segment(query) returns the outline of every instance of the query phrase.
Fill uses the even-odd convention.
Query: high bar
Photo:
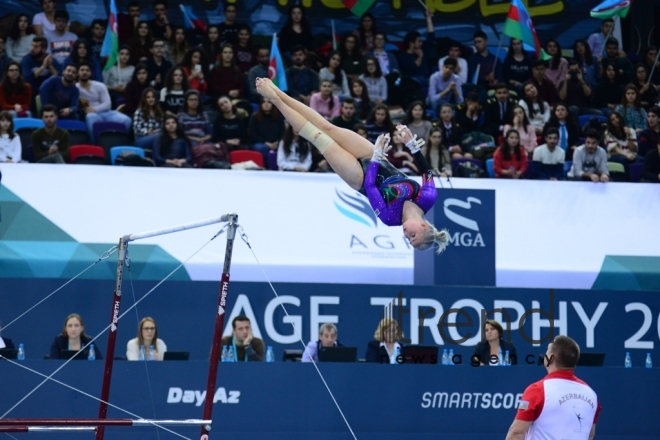
[[[140,419],[135,420],[127,419],[39,419],[0,419],[0,433],[4,427],[9,426],[27,428],[39,427],[48,428],[64,427],[68,428],[79,427],[112,426],[148,426],[159,425],[180,426],[191,425],[195,426],[208,425],[212,424],[212,420],[190,419],[174,420],[170,419],[162,420]]]
[[[155,230],[138,233],[135,233],[124,236],[124,239],[128,242],[151,237],[168,234],[185,230],[192,229],[218,223],[230,221],[238,216],[234,213],[222,215],[221,217],[212,218],[186,224]]]

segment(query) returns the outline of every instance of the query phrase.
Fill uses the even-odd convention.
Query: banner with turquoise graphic
[[[435,258],[431,251],[414,253],[399,227],[388,227],[375,217],[365,197],[350,188],[333,174],[160,169],[18,164],[3,166],[0,192],[0,277],[69,277],[91,264],[125,234],[169,227],[236,212],[253,249],[270,280],[283,282],[348,283],[414,285],[415,256],[432,256],[441,266],[490,271],[488,284],[500,287],[589,288],[639,290],[660,290],[660,240],[654,240],[651,231],[660,230],[660,186],[619,183],[608,185],[579,182],[509,181],[497,179],[452,179],[453,190],[443,181],[435,180],[439,188],[435,225],[448,230],[452,240],[446,251]],[[206,244],[220,228],[211,226],[131,243],[129,249],[135,269],[144,263],[143,272],[153,279],[185,261],[182,278],[196,280],[219,280],[226,247],[222,236]],[[266,281],[259,265],[243,240],[236,240],[231,279],[246,281]],[[85,276],[103,278],[112,277],[114,256],[96,265]],[[152,188],[174,188],[186,197],[173,197],[173,191],[156,191]],[[469,284],[472,276],[454,281]],[[58,182],[54,185],[35,185],[35,182]],[[105,266],[102,275],[95,272]]]

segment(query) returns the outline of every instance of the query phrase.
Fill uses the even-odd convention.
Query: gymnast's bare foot
[[[277,98],[277,94],[276,90],[272,88],[273,86],[271,81],[267,78],[257,78],[256,83],[256,88],[259,94],[265,98],[271,100]]]

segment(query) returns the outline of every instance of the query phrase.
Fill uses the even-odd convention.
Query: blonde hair
[[[428,228],[424,234],[424,243],[416,247],[419,250],[425,250],[431,248],[435,243],[437,246],[436,254],[440,254],[446,249],[449,239],[449,235],[447,229],[438,230],[436,227],[426,220],[424,220],[428,226]]]
[[[384,336],[388,328],[394,326],[396,330],[395,340],[399,340],[403,339],[404,335],[400,328],[398,323],[395,319],[391,318],[385,318],[381,319],[377,328],[374,335],[374,339],[380,342],[384,342]]]

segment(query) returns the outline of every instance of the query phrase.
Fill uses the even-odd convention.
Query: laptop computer
[[[321,347],[318,353],[319,361],[322,362],[356,362],[357,356],[357,347],[352,347],[338,346],[336,347]]]
[[[410,345],[402,347],[402,355],[404,356],[406,364],[438,364],[438,346]]]
[[[184,352],[166,351],[163,355],[163,360],[168,361],[166,360],[179,361],[185,361],[189,360],[189,352]]]
[[[580,357],[578,361],[577,366],[590,367],[600,367],[604,365],[605,353],[580,353]],[[539,355],[537,365],[541,366],[545,366],[545,355]]]
[[[4,349],[0,349],[0,355],[5,358],[14,360],[18,358],[17,357],[18,350],[16,349],[2,348]]]
[[[77,350],[61,350],[60,353],[60,359],[65,360],[67,360],[73,357],[74,357],[74,360],[87,360],[88,358],[88,353],[85,351],[80,352],[76,356]]]

